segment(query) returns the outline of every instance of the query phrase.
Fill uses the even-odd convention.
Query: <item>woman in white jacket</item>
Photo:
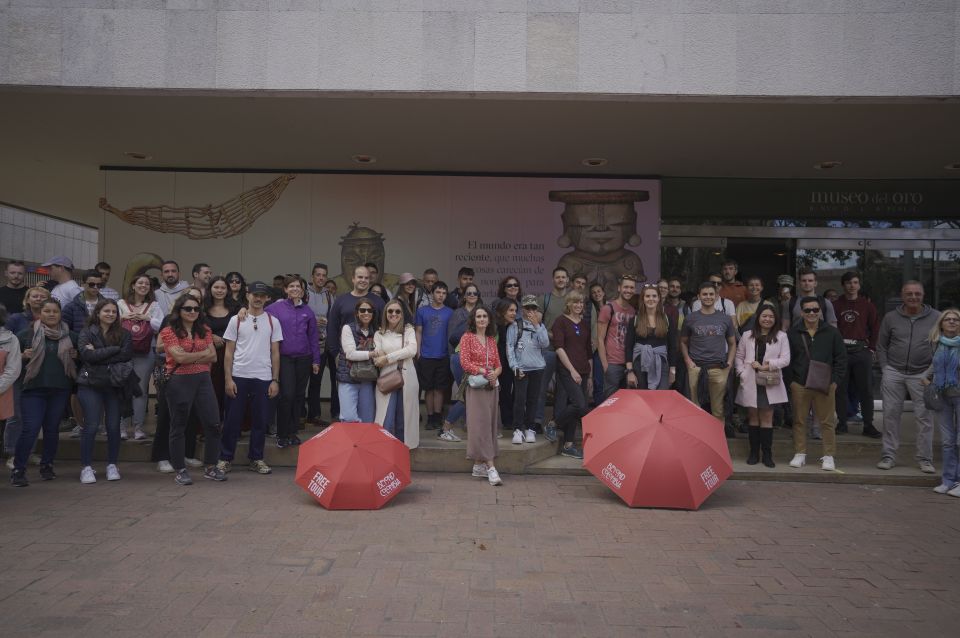
[[[375,351],[382,354],[373,361],[382,376],[402,366],[403,387],[389,394],[385,394],[376,389],[376,416],[375,421],[400,439],[411,449],[416,448],[419,444],[419,385],[413,359],[417,352],[416,336],[414,327],[404,321],[403,305],[397,298],[385,304],[381,327],[374,335]]]

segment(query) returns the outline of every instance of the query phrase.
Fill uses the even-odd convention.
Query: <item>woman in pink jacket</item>
[[[776,467],[772,457],[772,426],[774,405],[788,402],[788,396],[781,371],[790,364],[790,350],[787,335],[779,329],[780,323],[779,313],[773,305],[763,304],[757,314],[753,329],[744,333],[738,346],[735,365],[740,382],[735,402],[748,409],[748,429],[750,448],[747,464],[754,465],[758,463],[761,449],[763,464],[768,467]]]

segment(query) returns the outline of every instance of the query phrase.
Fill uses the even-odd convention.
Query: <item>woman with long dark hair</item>
[[[675,380],[679,357],[677,324],[664,312],[663,300],[658,286],[654,284],[644,284],[640,290],[641,301],[639,311],[634,320],[633,329],[628,331],[625,343],[625,351],[629,357],[626,366],[628,387],[644,389],[668,389]]]
[[[95,307],[78,338],[78,351],[82,365],[78,378],[78,397],[84,413],[88,415],[105,415],[105,424],[108,441],[108,463],[106,467],[107,481],[115,481],[121,478],[117,465],[121,441],[120,430],[121,389],[124,383],[111,370],[111,366],[128,362],[133,359],[132,340],[130,332],[122,327],[118,302],[103,297]],[[96,483],[96,474],[92,466],[92,458],[99,418],[86,419],[82,434],[81,447],[81,470],[80,481],[83,485]]]
[[[28,458],[33,449],[40,431],[43,430],[43,446],[39,472],[43,481],[57,478],[53,466],[59,442],[59,422],[65,411],[72,386],[77,378],[76,359],[77,334],[70,331],[63,319],[59,301],[48,297],[39,310],[39,318],[29,327],[19,333],[23,365],[21,408],[22,429],[17,441],[11,482],[14,486],[23,487],[29,484],[25,474]]]
[[[499,422],[498,413],[498,378],[502,371],[501,363],[495,339],[497,333],[489,310],[478,303],[470,313],[468,320],[468,331],[463,334],[459,346],[463,371],[468,376],[464,390],[467,425],[467,456],[474,460],[473,477],[486,477],[491,485],[502,485],[502,481],[494,464],[498,451],[497,438]]]
[[[169,325],[159,332],[166,356],[166,377],[165,392],[170,414],[169,452],[171,464],[176,473],[175,482],[180,485],[192,485],[192,480],[186,470],[185,455],[185,433],[192,409],[202,425],[204,432],[204,478],[219,481],[227,480],[225,473],[217,467],[220,439],[219,419],[216,399],[210,374],[210,365],[217,359],[211,332],[205,325],[201,314],[202,306],[192,295],[182,294],[176,301],[171,311]]]
[[[229,291],[226,302],[231,311],[235,314],[242,308],[247,306],[247,286],[244,278],[242,274],[236,271],[227,272],[225,279],[229,287]]]
[[[459,344],[463,335],[467,331],[469,318],[472,312],[478,307],[483,307],[483,302],[478,286],[469,283],[465,288],[458,307],[454,312],[448,323],[448,342],[453,351],[450,357],[450,368],[456,384],[460,384],[463,379],[463,370],[460,359]],[[461,440],[453,430],[454,424],[465,416],[466,406],[464,402],[454,400],[441,426],[441,430],[438,435],[440,439],[449,442],[457,442]]]
[[[342,327],[340,336],[341,348],[337,364],[337,376],[340,405],[340,422],[373,422],[376,414],[375,396],[374,392],[375,378],[360,379],[350,373],[353,366],[367,361],[373,362],[384,354],[376,349],[374,338],[375,325],[374,320],[376,309],[368,299],[360,297],[355,306],[354,320]]]
[[[223,421],[224,391],[225,378],[224,373],[224,352],[226,343],[223,337],[231,317],[236,313],[229,302],[230,291],[227,279],[221,276],[216,276],[211,279],[206,288],[202,304],[204,321],[212,333],[214,346],[217,354],[217,360],[211,366],[211,376],[218,403],[218,411]]]
[[[121,325],[131,333],[134,370],[140,381],[140,396],[133,397],[133,410],[134,440],[143,440],[147,438],[143,428],[145,422],[151,373],[155,364],[154,346],[155,336],[160,330],[163,319],[162,311],[155,299],[149,276],[140,274],[131,283],[123,299],[118,302]],[[130,418],[121,418],[120,434],[122,439],[128,438],[127,426]]]
[[[515,410],[514,405],[515,373],[508,364],[507,347],[507,333],[510,327],[515,324],[519,310],[518,302],[510,298],[499,300],[494,314],[498,332],[498,339],[497,343],[503,370],[499,378],[500,385],[499,402],[502,429],[513,430]]]

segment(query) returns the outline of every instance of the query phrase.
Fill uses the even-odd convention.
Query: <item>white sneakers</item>
[[[136,426],[134,433],[134,440],[139,441],[144,440],[148,438],[146,433],[142,429],[140,426]]]
[[[203,462],[195,458],[186,458],[185,461],[186,466],[191,467],[197,468],[203,466]]]
[[[512,442],[513,444],[534,443],[536,442],[536,436],[534,430],[528,428],[525,432],[517,427],[514,431]]]
[[[116,465],[112,464],[108,464],[106,468],[107,481],[116,481],[121,479],[121,476]]]
[[[515,429],[513,434],[512,443],[519,445],[524,442],[524,435],[521,429]]]
[[[527,429],[525,435],[525,443],[536,443],[536,438],[534,430],[530,429]]]
[[[495,486],[499,486],[503,484],[499,474],[496,469],[491,467],[487,471],[487,477],[490,485]]]
[[[481,463],[473,465],[472,474],[473,477],[482,478],[488,478],[488,468],[486,463]]]
[[[836,468],[833,456],[825,456],[821,458],[821,469],[825,471],[835,471]]]
[[[161,473],[174,473],[174,469],[169,460],[160,460],[157,465],[157,471]]]
[[[81,470],[80,481],[83,484],[92,484],[97,482],[95,472],[91,466],[86,466]]]
[[[128,440],[129,438],[129,433],[126,427],[122,426],[121,425],[120,432],[120,436],[121,440]]]
[[[957,484],[949,485],[941,484],[932,489],[936,494],[945,494],[956,497],[960,497],[960,483],[955,483]]]
[[[800,468],[805,465],[806,453],[797,453],[789,463],[789,466],[795,468]]]

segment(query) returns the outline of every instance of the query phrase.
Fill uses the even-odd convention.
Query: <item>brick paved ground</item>
[[[461,636],[534,637],[591,636],[951,636],[960,622],[960,501],[922,488],[746,482],[728,482],[698,513],[628,509],[591,476],[508,476],[498,490],[462,474],[416,474],[413,485],[380,512],[326,512],[293,485],[291,468],[266,477],[236,470],[225,485],[202,481],[183,489],[145,464],[127,464],[121,482],[80,486],[76,464],[60,464],[61,479],[20,489],[0,487],[0,611],[2,636]]]

